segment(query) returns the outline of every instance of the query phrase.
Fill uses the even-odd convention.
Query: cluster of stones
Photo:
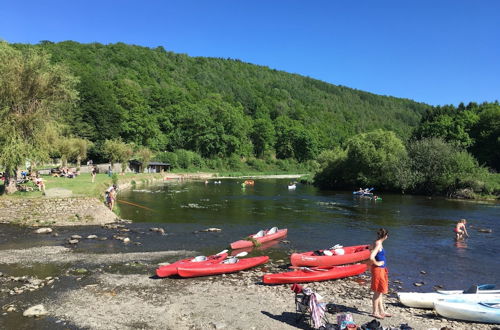
[[[90,197],[73,197],[71,198],[54,198],[32,199],[7,199],[0,201],[0,208],[4,211],[0,215],[0,222],[10,223],[14,221],[24,223],[30,223],[39,225],[56,223],[62,221],[62,222],[83,221],[94,221],[92,215],[98,213],[106,207],[103,204],[99,199]],[[110,212],[107,216],[111,222],[116,216]]]
[[[0,276],[4,285],[10,282],[18,282],[23,283],[23,285],[15,287],[11,289],[7,288],[2,288],[0,291],[5,293],[9,293],[11,295],[18,295],[27,292],[31,292],[52,284],[60,278],[56,277],[47,277],[44,279],[39,279],[35,277],[27,276],[16,277],[12,276],[8,277],[4,277],[0,272]]]

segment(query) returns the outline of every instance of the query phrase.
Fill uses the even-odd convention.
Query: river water
[[[232,242],[263,229],[275,226],[288,229],[287,244],[279,243],[267,249],[252,251],[251,255],[268,255],[273,258],[286,260],[291,251],[306,251],[327,248],[337,244],[346,246],[371,243],[375,238],[377,229],[384,226],[389,232],[389,239],[384,243],[391,280],[401,280],[401,291],[431,291],[436,284],[446,289],[457,289],[466,288],[473,284],[491,283],[500,285],[500,241],[497,236],[500,231],[500,203],[483,203],[416,196],[383,194],[383,200],[375,202],[354,197],[351,192],[323,191],[311,186],[298,184],[296,190],[288,190],[288,180],[270,179],[255,180],[255,186],[241,187],[242,180],[222,179],[220,183],[197,181],[184,182],[170,181],[163,184],[143,187],[120,193],[119,199],[139,206],[120,203],[120,211],[123,218],[133,220],[135,226],[151,227],[157,225],[166,229],[168,234],[165,239],[147,245],[149,249],[175,248],[200,251],[206,254],[217,252],[227,247]],[[455,243],[453,229],[456,222],[462,218],[467,218],[470,237],[465,242]],[[197,231],[211,227],[221,228],[222,232],[206,233]],[[482,233],[477,229],[491,229],[493,233]],[[415,282],[423,282],[421,287],[414,286]]]

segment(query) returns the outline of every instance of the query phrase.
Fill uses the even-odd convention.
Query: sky
[[[83,43],[97,42],[105,44],[120,42],[150,47],[162,46],[169,51],[196,56],[230,58],[306,76],[328,82],[378,94],[406,98],[433,105],[439,105],[500,100],[500,0],[275,0],[84,0],[24,0],[20,1],[0,0],[0,38],[10,43],[37,43],[42,40],[59,41],[71,40]]]

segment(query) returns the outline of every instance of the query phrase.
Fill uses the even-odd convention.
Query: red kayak
[[[313,251],[302,253],[293,253],[290,258],[292,265],[300,267],[304,266],[323,267],[347,264],[358,262],[368,259],[370,255],[369,245],[361,245],[357,246],[343,247],[339,249]],[[330,255],[315,255],[317,254],[332,254]]]
[[[274,274],[267,274],[263,276],[263,282],[267,284],[299,283],[306,282],[313,282],[320,281],[343,278],[361,274],[367,270],[367,264],[354,264],[352,265],[334,266],[327,268],[302,268],[294,271]]]
[[[213,255],[208,257],[204,260],[199,261],[196,259],[203,259],[199,257],[194,257],[181,260],[168,265],[161,266],[155,270],[158,277],[166,277],[178,274],[178,267],[181,266],[186,268],[191,267],[199,267],[216,263],[223,261],[228,255],[227,253],[220,253],[222,254]]]
[[[280,239],[286,237],[287,233],[287,229],[280,229],[275,231],[275,232],[271,229],[272,230],[262,231],[253,235],[249,235],[247,239],[241,240],[231,243],[230,247],[234,250],[237,249],[252,247],[254,246],[254,240],[261,244],[266,242],[275,240]]]
[[[234,256],[242,252],[247,252],[249,253],[255,249],[261,251],[267,249],[276,245],[280,243],[278,240],[273,240],[275,241],[271,241],[263,243],[258,247],[251,247],[240,249],[232,250],[230,255],[233,256]]]
[[[256,257],[243,259],[237,259],[237,262],[233,263],[224,263],[228,260],[221,261],[217,263],[202,265],[199,267],[190,267],[178,266],[177,270],[179,275],[183,277],[193,277],[214,275],[235,272],[243,270],[254,267],[258,265],[266,263],[270,258],[267,256]]]

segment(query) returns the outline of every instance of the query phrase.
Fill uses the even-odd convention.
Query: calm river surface
[[[265,179],[255,180],[255,185],[241,189],[241,179],[222,179],[220,185],[211,180],[206,185],[203,181],[178,182],[169,181],[162,185],[151,185],[120,193],[119,199],[149,208],[154,211],[120,203],[121,217],[135,221],[133,225],[162,226],[169,233],[163,243],[155,242],[155,249],[165,247],[200,251],[207,254],[217,252],[227,247],[232,242],[259,230],[275,226],[288,229],[288,244],[281,243],[264,250],[253,251],[252,255],[266,254],[277,259],[286,259],[291,251],[306,251],[327,248],[336,244],[348,245],[369,244],[374,240],[376,230],[381,227],[389,229],[389,239],[384,243],[391,280],[402,280],[403,291],[430,291],[435,284],[448,289],[466,288],[473,284],[492,283],[500,285],[500,241],[497,236],[500,231],[500,204],[449,200],[417,196],[383,195],[383,201],[375,202],[354,197],[350,192],[321,191],[311,186],[298,184],[296,190],[290,192],[287,187],[289,180]],[[461,218],[467,218],[470,238],[458,245],[454,240],[453,226]],[[210,227],[223,229],[218,233],[192,233]],[[492,229],[492,233],[477,232],[481,228]],[[424,285],[416,288],[412,283],[423,281]]]

